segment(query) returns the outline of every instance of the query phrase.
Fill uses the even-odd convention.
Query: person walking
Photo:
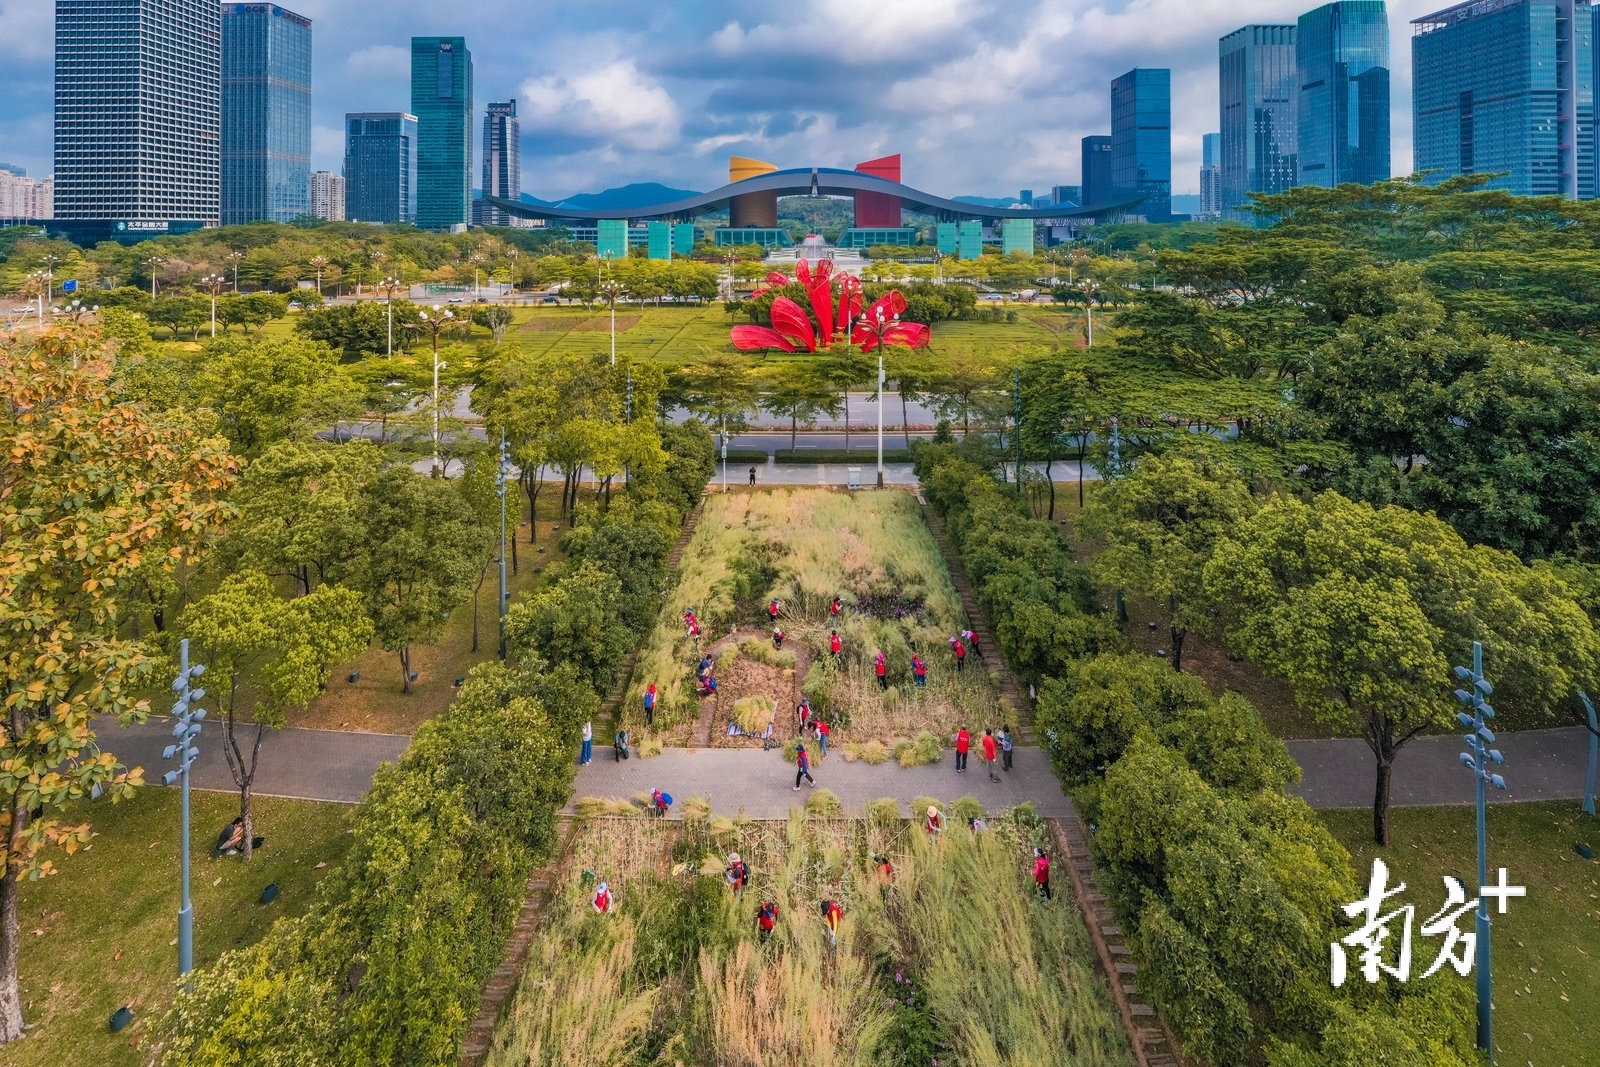
[[[944,819],[936,806],[930,805],[926,810],[924,827],[927,833],[935,836],[941,833],[944,827]]]
[[[1050,861],[1047,853],[1043,849],[1037,848],[1034,851],[1036,856],[1033,874],[1037,887],[1047,901],[1052,900],[1049,878],[1050,874]]]
[[[926,663],[917,654],[913,654],[911,662],[914,675],[915,685],[920,688],[926,686],[927,667]]]
[[[880,650],[875,654],[874,667],[877,680],[881,690],[887,691],[888,686],[886,675],[886,657],[884,652]]]
[[[770,620],[776,623],[782,611],[782,604],[781,599],[774,597],[770,602],[767,609]]]
[[[1008,724],[1003,726],[999,741],[1002,759],[1002,769],[1006,772],[1010,772],[1013,765],[1012,761],[1013,743],[1011,729]]]
[[[785,632],[781,627],[775,626],[772,633],[772,639],[775,650],[781,651],[782,645],[787,636]]]
[[[837,618],[840,614],[842,610],[842,601],[840,597],[835,596],[830,605],[830,612],[831,616]]]
[[[744,888],[748,880],[748,867],[742,860],[738,852],[729,853],[728,864],[725,874],[730,886],[736,893]]]
[[[952,637],[950,641],[955,660],[958,673],[962,671],[964,666],[964,661],[967,654],[966,648],[960,637]]]
[[[983,654],[980,647],[978,634],[974,630],[966,629],[961,632],[961,637],[968,645],[971,652],[975,654],[982,662]]]
[[[656,703],[657,689],[655,682],[648,683],[643,699],[644,716],[647,728],[653,728],[653,715]]]
[[[803,696],[796,707],[797,725],[797,736],[803,736],[809,725],[812,713],[808,697]]]
[[[986,766],[987,776],[990,781],[997,782],[1001,780],[994,770],[997,757],[997,745],[992,728],[986,728],[981,741],[982,756]]]
[[[796,760],[797,771],[794,788],[795,792],[800,789],[800,782],[803,777],[813,789],[815,784],[809,769],[809,756],[802,743],[798,745]]]
[[[826,721],[818,720],[815,725],[816,733],[820,749],[820,754],[825,760],[827,752],[828,744],[831,733],[831,727]]]
[[[749,485],[753,486],[757,484],[757,469],[754,465],[749,468]]]
[[[971,740],[971,736],[966,726],[962,725],[955,737],[955,761],[957,774],[966,772]]]
[[[836,630],[831,630],[829,645],[830,653],[836,663],[840,660],[842,649],[842,642]]]
[[[580,761],[580,765],[587,765],[592,759],[593,738],[592,721],[586,721],[582,729],[582,737]]]

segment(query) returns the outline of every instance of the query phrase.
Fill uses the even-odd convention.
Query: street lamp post
[[[240,262],[245,258],[244,253],[234,250],[229,253],[226,258],[230,261],[232,267],[233,283],[233,290],[236,295],[239,291],[238,276],[238,270]]]
[[[616,366],[616,328],[615,305],[618,298],[627,294],[627,289],[612,279],[605,282],[599,289],[601,295],[607,298],[610,308],[611,360],[611,366]]]
[[[192,743],[200,733],[207,711],[196,706],[207,692],[191,684],[204,673],[203,665],[189,665],[189,640],[180,641],[180,671],[171,688],[179,695],[171,713],[177,724],[172,732],[177,742],[164,748],[163,759],[177,759],[177,769],[164,773],[163,780],[168,787],[181,780],[181,879],[178,946],[179,975],[192,971],[193,911],[190,895],[190,768],[199,751]]]
[[[311,258],[308,263],[315,269],[317,290],[320,298],[322,295],[322,283],[321,281],[323,270],[329,263],[328,257],[319,255]]]
[[[473,263],[474,275],[474,296],[475,300],[480,294],[481,290],[479,279],[480,266],[486,261],[486,256],[482,253],[474,253],[469,256],[469,262]]]
[[[432,405],[433,409],[432,426],[432,477],[443,477],[440,459],[439,372],[448,365],[438,359],[438,347],[440,334],[454,318],[453,311],[440,309],[439,305],[433,305],[431,316],[427,311],[419,312],[420,325],[414,328],[431,330],[433,375]]]
[[[200,286],[210,294],[211,312],[211,337],[216,338],[216,304],[219,293],[226,284],[226,279],[219,275],[210,274],[201,279]]]
[[[41,260],[44,265],[43,269],[46,277],[46,303],[53,302],[53,267],[61,261],[61,257],[51,253],[46,253]]]
[[[157,287],[156,269],[167,261],[162,257],[153,255],[144,260],[150,271],[151,293],[152,300],[156,299]]]
[[[1085,301],[1087,330],[1086,339],[1086,347],[1092,347],[1093,341],[1093,320],[1092,316],[1094,299],[1100,288],[1094,281],[1086,279],[1083,283],[1078,283],[1076,287],[1083,295]]]
[[[883,425],[884,390],[886,379],[883,356],[885,335],[900,324],[899,316],[885,317],[883,307],[878,307],[873,315],[863,323],[876,337],[876,350],[878,358],[877,380],[877,488],[882,489],[885,484],[885,474],[883,454]]]
[[[387,334],[386,358],[392,358],[393,340],[392,302],[394,293],[400,288],[400,283],[393,276],[384,278],[379,287],[386,294]]]
[[[1490,930],[1487,887],[1486,786],[1505,789],[1504,777],[1487,769],[1490,764],[1499,765],[1505,761],[1499,750],[1486,747],[1496,739],[1486,721],[1494,718],[1495,712],[1485,699],[1493,693],[1493,687],[1483,674],[1483,653],[1481,641],[1473,644],[1473,664],[1471,669],[1456,665],[1455,674],[1459,681],[1470,684],[1470,689],[1455,689],[1454,696],[1471,711],[1457,712],[1457,721],[1470,732],[1463,735],[1469,751],[1460,753],[1459,760],[1475,775],[1478,878],[1479,893],[1476,915],[1477,995],[1477,1045],[1492,1057],[1491,1032],[1492,1028]]]
[[[45,327],[45,307],[46,301],[45,296],[46,288],[49,284],[47,272],[40,270],[29,274],[29,282],[32,289],[36,292],[38,301],[37,314],[39,328],[42,333]]]
[[[500,432],[499,454],[497,470],[497,493],[500,505],[500,539],[498,565],[499,575],[499,589],[498,612],[499,627],[498,656],[503,662],[507,649],[505,619],[507,614],[508,598],[506,566],[507,544],[507,509],[508,481],[511,471],[508,443],[503,427]]]

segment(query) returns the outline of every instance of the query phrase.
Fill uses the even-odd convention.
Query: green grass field
[[[1505,916],[1493,912],[1494,1041],[1498,1063],[1552,1067],[1577,1067],[1595,1062],[1600,1038],[1600,884],[1600,862],[1583,860],[1573,849],[1578,841],[1600,850],[1600,820],[1581,814],[1575,802],[1494,805],[1488,813],[1490,881],[1499,867],[1506,867],[1510,883],[1527,886],[1527,897],[1510,901]],[[1321,815],[1330,829],[1351,852],[1359,885],[1365,886],[1374,856],[1381,856],[1389,867],[1391,884],[1406,882],[1405,903],[1415,904],[1418,924],[1434,913],[1445,899],[1442,875],[1451,874],[1476,887],[1475,811],[1464,806],[1449,808],[1395,808],[1392,813],[1394,846],[1382,850],[1371,842],[1371,811],[1328,812]],[[1412,966],[1415,975],[1432,964],[1441,941],[1421,938],[1414,934]],[[1458,925],[1464,932],[1473,926],[1469,916]],[[1475,981],[1476,971],[1461,982]]]
[[[58,860],[59,875],[23,885],[20,904],[22,993],[29,1035],[0,1056],[9,1067],[53,1067],[64,1063],[137,1066],[150,1062],[152,1036],[169,1003],[177,975],[176,919],[179,903],[179,791],[148,785],[131,803],[95,805],[86,812],[98,833],[87,850]],[[236,857],[213,860],[209,851],[218,831],[237,813],[237,798],[227,794],[194,792],[192,799],[195,966],[206,967],[225,951],[256,942],[276,918],[302,913],[313,900],[316,883],[342,859],[349,842],[349,806],[263,798],[254,801],[255,827],[268,841],[248,865]],[[134,1026],[116,1035],[109,1033],[109,1016],[124,1004],[135,1012]],[[277,882],[281,894],[271,906],[257,904],[264,886]]]

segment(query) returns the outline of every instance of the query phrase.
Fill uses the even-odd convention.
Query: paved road
[[[380,763],[395,761],[411,742],[409,736],[401,735],[289,728],[268,733],[262,742],[253,792],[259,795],[351,803],[360,801]],[[94,724],[100,746],[131,766],[144,766],[146,782],[157,783],[172,764],[162,758],[162,749],[173,742],[171,719],[152,717],[146,724],[124,728],[112,717],[98,718]],[[191,784],[198,788],[231,792],[236,789],[224,755],[221,729],[216,723],[207,723],[198,741],[200,753],[191,772]]]
[[[634,758],[617,763],[609,745],[596,745],[594,762],[579,769],[574,796],[627,797],[659,787],[679,801],[696,794],[709,797],[714,813],[764,819],[784,818],[811,793],[810,786],[794,792],[795,769],[777,750],[729,749],[673,749],[651,759]],[[946,804],[962,796],[975,796],[991,811],[1031,799],[1046,817],[1066,816],[1074,810],[1040,749],[1016,749],[1014,769],[998,783],[987,781],[981,760],[974,755],[967,773],[956,774],[951,752],[940,763],[907,769],[891,764],[874,767],[859,761],[848,764],[837,752],[813,763],[812,772],[817,788],[827,788],[839,795],[847,815],[861,815],[870,800],[890,796],[902,801],[902,814],[913,815],[908,805],[915,796],[933,796]]]

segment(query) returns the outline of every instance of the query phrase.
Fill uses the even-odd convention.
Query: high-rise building
[[[1051,196],[1054,206],[1070,205],[1077,206],[1084,201],[1082,186],[1058,185],[1052,187]]]
[[[227,3],[222,6],[221,222],[224,226],[265,220],[287,222],[310,213],[309,188],[311,137],[311,20],[273,3]]]
[[[1081,138],[1081,182],[1082,206],[1099,206],[1112,200],[1112,142],[1110,136],[1095,135]]]
[[[1296,62],[1299,84],[1297,107],[1297,177],[1300,184],[1330,187],[1347,182],[1370,184],[1390,177],[1390,107],[1389,36],[1385,0],[1338,0],[1300,16],[1296,34]]]
[[[1203,159],[1200,174],[1200,194],[1201,200],[1200,217],[1210,219],[1220,218],[1222,210],[1221,179],[1221,133],[1208,133],[1203,136]]]
[[[384,223],[395,222],[416,223],[418,208],[418,119],[408,113],[356,113],[346,115],[346,148],[343,174],[345,182],[346,218],[351,221]]]
[[[481,189],[484,197],[494,197],[515,202],[520,199],[520,124],[516,114],[515,99],[504,102],[488,103],[483,128],[483,154]],[[503,209],[497,208],[478,200],[474,205],[474,225],[511,226],[520,222]]]
[[[221,12],[219,0],[57,0],[55,11],[55,142],[56,218],[106,225],[75,228],[102,231],[104,236],[165,232],[219,221]]]
[[[53,201],[53,178],[39,180],[26,177],[21,168],[14,171],[0,166],[0,219],[11,220],[48,220],[54,218]]]
[[[462,37],[413,37],[412,42],[411,87],[412,109],[417,121],[417,196],[416,225],[427,230],[452,230],[466,227],[471,215],[473,77],[471,56]]]
[[[317,218],[333,221],[343,221],[346,217],[346,181],[344,177],[327,171],[317,171],[312,173],[310,181],[310,214]]]
[[[1413,20],[1412,60],[1415,170],[1433,172],[1424,180],[1436,182],[1457,174],[1507,173],[1489,181],[1488,187],[1523,195],[1562,195],[1576,199],[1595,196],[1594,8],[1568,0],[1474,0]]]
[[[1111,87],[1111,179],[1114,195],[1119,198],[1143,193],[1145,200],[1134,210],[1151,221],[1168,221],[1171,217],[1171,71],[1166,68],[1135,68],[1113,81]]]
[[[1219,55],[1222,212],[1229,217],[1246,217],[1242,209],[1251,193],[1277,193],[1296,187],[1298,140],[1296,121],[1299,81],[1296,71],[1295,25],[1258,25],[1248,25],[1219,39]]]

